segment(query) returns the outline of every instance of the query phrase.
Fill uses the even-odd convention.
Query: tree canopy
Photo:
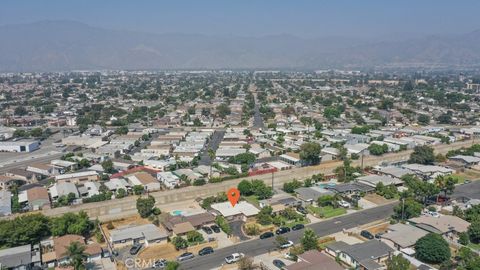
[[[410,156],[409,163],[415,163],[427,165],[432,165],[435,161],[435,157],[433,148],[429,146],[425,145],[426,146],[417,146],[415,147],[413,152]]]
[[[450,259],[451,254],[448,242],[440,235],[432,233],[429,233],[423,237],[418,240],[415,245],[416,258],[424,262],[428,263],[432,263],[436,264],[444,262]]]

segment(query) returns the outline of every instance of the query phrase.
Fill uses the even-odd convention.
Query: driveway
[[[238,237],[241,241],[249,240],[250,238],[245,235],[242,230],[242,229],[244,222],[242,221],[234,221],[229,223],[232,229],[232,233],[233,235]]]

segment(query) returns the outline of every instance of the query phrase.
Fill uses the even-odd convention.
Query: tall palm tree
[[[84,264],[85,261],[87,257],[87,255],[85,252],[85,245],[77,241],[75,241],[70,243],[70,244],[66,249],[66,251],[64,255],[69,257],[71,261],[71,263],[74,267],[75,270],[85,269]]]

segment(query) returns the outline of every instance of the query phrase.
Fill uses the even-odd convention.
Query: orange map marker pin
[[[228,191],[227,196],[233,207],[236,205],[240,197],[240,191],[236,188],[230,188]]]

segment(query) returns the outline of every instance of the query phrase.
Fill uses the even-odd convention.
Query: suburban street
[[[102,221],[106,221],[114,219],[121,218],[137,213],[135,205],[136,196],[129,196],[124,198],[100,202],[48,209],[41,211],[48,216],[57,216],[69,212],[86,211],[92,219],[98,218]],[[257,179],[265,181],[267,184],[271,184],[272,178],[272,174],[264,174],[255,176],[225,181],[220,183],[211,184],[207,184],[203,186],[191,186],[180,189],[176,189],[167,191],[151,192],[150,194],[155,198],[157,206],[161,208],[164,204],[174,203],[216,195],[220,192],[225,192],[233,186],[237,186],[239,182],[245,179],[250,180]],[[278,188],[284,185],[282,184],[295,178],[301,180],[316,174],[321,173],[327,174],[332,173],[334,169],[343,163],[340,161],[332,161],[314,166],[296,168],[289,170],[281,171],[274,173],[274,186]],[[412,150],[386,154],[382,156],[371,156],[364,158],[364,166],[376,166],[383,162],[400,161],[407,161]],[[458,148],[471,145],[472,140],[445,145],[441,144],[434,147],[436,153],[445,153],[452,149]],[[352,162],[356,166],[360,166],[360,159]]]
[[[213,133],[212,137],[205,148],[200,154],[199,166],[200,165],[205,165],[209,166],[213,163],[209,156],[208,151],[208,150],[212,149],[210,150],[216,151],[225,134],[225,130],[217,130]]]
[[[257,239],[248,241],[229,247],[217,250],[213,254],[205,256],[197,256],[191,260],[181,264],[182,269],[211,269],[225,264],[224,258],[229,255],[236,252],[241,252],[248,256],[256,256],[276,249],[275,237],[263,240]],[[346,215],[306,226],[306,227],[314,230],[320,238],[343,230],[352,228],[370,223],[374,221],[389,217],[393,212],[393,208],[396,203],[392,203],[390,204],[381,206],[357,212],[352,214]],[[283,235],[296,244],[298,244],[304,230],[294,231]]]

